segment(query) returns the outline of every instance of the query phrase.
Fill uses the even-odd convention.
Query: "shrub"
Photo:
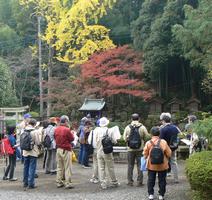
[[[194,127],[194,132],[196,132],[199,136],[203,136],[207,138],[209,140],[209,144],[211,142],[212,138],[212,116],[209,117],[202,120],[199,120],[196,124],[195,122],[193,129]]]
[[[210,151],[202,151],[204,152],[197,153],[191,156],[186,162],[186,174],[190,183],[192,191],[193,189],[194,191],[194,198],[197,200],[212,199],[208,197],[212,197],[211,195],[212,187],[212,152]]]

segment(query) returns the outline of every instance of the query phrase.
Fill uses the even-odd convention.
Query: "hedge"
[[[193,199],[197,200],[201,200],[212,199],[212,151],[205,151],[194,154],[186,161],[186,173],[192,190],[194,190],[194,194]]]

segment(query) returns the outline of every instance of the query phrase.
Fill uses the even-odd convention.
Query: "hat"
[[[25,119],[33,117],[28,113],[24,114],[23,117]]]
[[[99,122],[99,126],[102,127],[104,127],[108,125],[109,124],[109,120],[105,117],[101,117],[103,118],[100,118]]]
[[[49,123],[52,123],[57,124],[57,120],[56,117],[52,117],[50,118],[49,119]]]

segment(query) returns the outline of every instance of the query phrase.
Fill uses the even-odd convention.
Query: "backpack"
[[[24,132],[20,135],[20,146],[21,150],[24,150],[29,151],[33,149],[34,144],[32,140],[31,134],[31,130],[26,130],[25,128]]]
[[[177,136],[173,135],[170,140],[170,142],[169,146],[172,151],[176,150],[177,148],[178,150],[179,140],[179,139],[177,135],[175,135]]]
[[[108,135],[108,129],[107,129],[106,133],[102,140],[103,152],[106,154],[112,153],[113,151],[113,144],[111,139]]]
[[[2,155],[13,155],[15,151],[14,147],[13,149],[8,138],[5,138],[1,140],[0,149],[1,156]]]
[[[94,151],[93,144],[93,130],[89,133],[92,134],[91,137],[91,144],[88,144],[88,155],[92,155]]]
[[[131,130],[129,137],[128,144],[128,146],[132,149],[139,149],[141,146],[141,137],[139,133],[139,129],[141,126],[136,127],[131,125],[129,126]]]
[[[150,142],[152,145],[153,146],[150,153],[150,158],[151,164],[162,164],[164,161],[164,153],[161,147],[160,148],[160,143],[161,139],[159,139],[156,145],[151,141],[153,140],[150,140]]]
[[[50,148],[52,143],[52,141],[49,135],[47,133],[46,136],[44,138],[43,142],[43,146],[46,148]]]

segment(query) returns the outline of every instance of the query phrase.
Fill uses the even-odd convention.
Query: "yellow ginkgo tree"
[[[56,50],[57,54],[57,59],[61,61],[69,63],[71,67],[76,64],[80,64],[86,61],[90,55],[97,51],[109,49],[114,47],[113,43],[109,37],[109,29],[101,25],[98,25],[98,19],[102,17],[106,12],[107,8],[112,8],[112,5],[117,1],[115,0],[49,0],[20,0],[20,4],[27,6],[33,5],[36,13],[41,15],[47,20],[47,25],[43,39]]]

